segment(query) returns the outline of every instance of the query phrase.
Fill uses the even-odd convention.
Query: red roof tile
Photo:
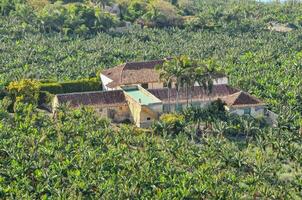
[[[103,91],[90,92],[76,93],[60,94],[56,95],[58,100],[59,105],[60,104],[64,103],[68,103],[73,107],[77,107],[83,105],[94,105],[115,106],[122,105],[127,103],[124,94],[122,90],[115,90],[113,91],[107,91],[101,92]]]
[[[122,65],[109,69],[102,71],[102,74],[113,80],[111,83],[107,84],[107,87],[113,88],[119,86],[119,85],[138,84],[143,83],[160,82],[160,78],[159,75],[154,68],[158,65],[162,65],[164,62],[164,60],[152,60],[154,61],[134,62],[128,62]]]
[[[114,88],[121,85],[137,84],[148,83],[161,82],[159,74],[155,69],[156,65],[161,65],[165,62],[164,58],[163,60],[141,61],[143,62],[128,62],[126,63],[113,68],[102,71],[102,74],[113,80],[112,82],[106,85],[106,86],[110,88]],[[226,75],[219,73],[218,73],[214,76],[217,78],[223,77]]]
[[[253,96],[248,93],[242,91],[238,91],[240,92],[235,93],[224,98],[223,99],[226,103],[228,106],[237,107],[253,105],[266,105],[262,101]]]
[[[201,99],[208,100],[209,98],[213,99],[222,98],[231,94],[233,94],[239,91],[240,90],[231,87],[227,85],[221,84],[223,85],[214,85],[210,94],[206,91],[205,91],[203,87],[197,86],[193,88],[192,93],[192,99],[195,100],[203,100]],[[162,89],[153,89],[147,90],[151,93],[158,98],[164,102],[168,102],[168,91],[167,87]],[[187,93],[186,91],[183,87],[179,92],[179,101],[186,101],[187,99]],[[170,101],[171,103],[176,101],[177,96],[177,92],[175,88],[171,88],[173,89],[170,89]]]

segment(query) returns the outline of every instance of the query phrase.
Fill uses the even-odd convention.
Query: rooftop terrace
[[[123,88],[124,92],[132,98],[137,102],[138,102],[142,105],[147,105],[159,103],[160,101],[150,93],[149,95],[148,93],[150,92],[144,91],[143,91],[138,87],[132,87],[130,88]]]

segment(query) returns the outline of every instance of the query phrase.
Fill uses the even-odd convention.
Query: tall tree
[[[189,61],[188,57],[184,56],[180,56],[167,61],[163,64],[163,69],[165,69],[169,75],[175,79],[176,95],[176,110],[179,110],[179,94],[180,90],[185,83],[185,81],[186,75],[185,77],[186,66],[188,65]]]
[[[172,85],[173,78],[173,74],[170,71],[170,66],[165,64],[161,66],[161,65],[156,66],[156,70],[159,72],[160,76],[160,80],[163,81],[167,88],[168,92],[168,112],[172,111],[171,110],[170,103],[170,96]],[[164,62],[168,62],[168,60],[167,60]]]

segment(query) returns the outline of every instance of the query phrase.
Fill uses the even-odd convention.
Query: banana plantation
[[[66,1],[53,5],[53,1],[18,0],[10,1],[0,1],[0,199],[302,199],[302,60],[301,3],[294,1],[283,3],[264,4],[253,1],[191,1],[161,1],[167,9],[156,8],[156,1]],[[190,108],[178,113],[171,113],[164,116],[149,129],[141,129],[129,124],[113,124],[107,119],[100,118],[91,108],[70,109],[67,105],[60,106],[56,116],[39,109],[35,103],[17,103],[11,108],[12,100],[5,97],[10,82],[22,80],[38,80],[48,83],[95,78],[101,70],[129,61],[138,61],[185,56],[198,60],[215,62],[218,70],[227,74],[231,85],[252,94],[267,103],[268,109],[278,114],[278,123],[271,127],[259,119],[248,117],[237,117],[211,107],[206,109]],[[103,7],[113,6],[117,2],[121,9],[119,17],[103,14]],[[116,25],[128,19],[133,25],[121,32],[106,24],[108,20]],[[171,11],[182,23],[173,24],[168,21]],[[288,26],[288,31],[276,31],[280,25]],[[56,17],[57,9],[62,11],[60,21]],[[77,18],[73,16],[78,10],[81,15]],[[138,24],[142,19],[146,26]],[[184,19],[190,19],[188,24]]]

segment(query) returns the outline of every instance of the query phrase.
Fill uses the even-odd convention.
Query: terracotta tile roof
[[[161,82],[159,74],[155,69],[156,65],[161,65],[166,61],[163,59],[161,60],[144,61],[140,62],[128,62],[126,63],[113,68],[107,69],[102,71],[102,74],[113,80],[112,82],[106,85],[106,86],[110,88],[114,88],[121,85],[137,84],[148,83]],[[218,78],[226,76],[225,75],[221,73],[217,73],[217,74],[212,77]]]
[[[163,64],[165,60],[151,60],[153,61],[133,62],[128,62],[122,65],[120,65],[116,67],[102,71],[102,74],[113,80],[111,83],[107,84],[107,87],[113,88],[122,85],[134,84],[143,83],[160,82],[160,78],[159,75],[154,68],[158,65],[162,65]]]
[[[104,92],[100,91],[90,92],[76,93],[60,94],[56,95],[59,104],[65,103],[69,103],[71,107],[78,107],[82,105],[88,105],[111,106],[115,106],[127,104],[124,94],[122,90],[116,90],[112,91],[106,91]]]
[[[241,107],[259,105],[265,105],[262,101],[251,95],[247,93],[231,87],[227,85],[214,85],[213,89],[211,94],[204,90],[203,87],[197,86],[192,90],[192,97],[193,101],[199,101],[203,100],[205,101],[218,99],[219,98],[226,102],[227,105],[233,107]],[[101,107],[127,105],[127,103],[123,90],[115,90],[111,91],[102,91],[77,93],[61,94],[56,95],[59,104],[65,103],[69,103],[73,107],[77,107],[83,105],[97,105]],[[161,89],[149,89],[148,91],[164,103],[168,102],[168,88],[163,88]],[[181,89],[179,93],[179,102],[187,102],[187,94],[185,89]],[[177,93],[175,88],[170,90],[170,103],[176,103]]]
[[[209,95],[208,92],[203,89],[203,87],[197,86],[192,90],[192,99],[195,100],[202,100],[200,99],[208,100],[209,98],[214,99],[222,98],[231,94],[233,94],[239,91],[238,89],[230,87],[230,86],[222,84],[223,85],[214,85],[211,93]],[[158,98],[164,102],[168,102],[168,91],[167,87],[162,89],[153,89],[147,90],[151,93]],[[175,88],[174,88],[170,90],[170,101],[171,103],[176,102],[177,94],[177,92]],[[186,89],[181,89],[179,93],[179,101],[187,101],[187,94],[185,90]]]
[[[266,105],[262,101],[253,96],[248,93],[242,91],[238,91],[240,92],[237,92],[222,99],[226,102],[226,103],[228,106],[235,107],[241,107],[253,105]]]

